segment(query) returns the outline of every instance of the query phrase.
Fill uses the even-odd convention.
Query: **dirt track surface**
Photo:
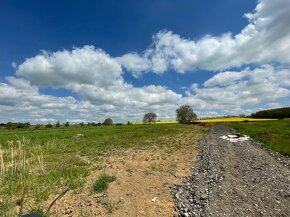
[[[244,142],[232,143],[226,140],[221,139],[220,136],[233,133],[234,130],[222,125],[218,125],[210,128],[204,139],[199,142],[199,154],[198,159],[192,170],[192,175],[186,179],[184,185],[172,186],[172,192],[176,206],[180,212],[179,216],[290,216],[290,159],[280,155],[265,148],[258,142],[252,139]]]

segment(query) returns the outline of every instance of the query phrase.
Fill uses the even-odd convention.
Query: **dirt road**
[[[172,192],[176,205],[180,212],[180,216],[290,216],[290,159],[280,155],[262,147],[260,143],[252,139],[242,142],[234,143],[221,139],[220,136],[233,133],[233,130],[223,125],[219,125],[211,128],[203,140],[199,144],[199,154],[198,159],[192,170],[192,175],[186,179],[184,185],[172,186]]]

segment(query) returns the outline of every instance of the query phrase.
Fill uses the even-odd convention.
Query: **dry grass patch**
[[[162,144],[156,144],[155,146],[147,148],[133,148],[121,150],[111,155],[107,155],[100,160],[101,166],[97,169],[92,162],[91,174],[87,177],[85,186],[82,192],[70,192],[61,199],[51,210],[53,216],[121,216],[119,217],[128,216],[172,216],[175,214],[174,205],[171,194],[170,186],[181,183],[183,177],[190,174],[190,169],[196,157],[196,142],[200,135],[200,128],[198,131],[196,125],[187,129],[186,132],[173,136],[167,136],[162,139]],[[110,184],[106,191],[102,193],[95,193],[92,189],[97,177],[105,173],[116,178],[116,180]]]

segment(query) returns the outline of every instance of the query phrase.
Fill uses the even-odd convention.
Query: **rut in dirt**
[[[203,140],[199,142],[199,155],[196,163],[192,169],[192,175],[188,177],[183,185],[175,186],[172,187],[172,192],[176,206],[179,212],[179,216],[290,216],[290,159],[286,157],[265,148],[258,142],[253,139],[247,141],[232,143],[219,137],[234,133],[234,130],[223,125],[218,125],[211,128],[206,135]]]

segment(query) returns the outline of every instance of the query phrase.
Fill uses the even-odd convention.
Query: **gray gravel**
[[[234,143],[221,139],[220,136],[234,133],[235,131],[223,125],[218,125],[210,128],[204,139],[199,142],[199,153],[197,161],[192,169],[192,176],[186,177],[183,185],[172,186],[172,194],[177,208],[180,214],[177,216],[290,216],[290,159],[265,148],[258,142],[252,139],[242,142]]]

